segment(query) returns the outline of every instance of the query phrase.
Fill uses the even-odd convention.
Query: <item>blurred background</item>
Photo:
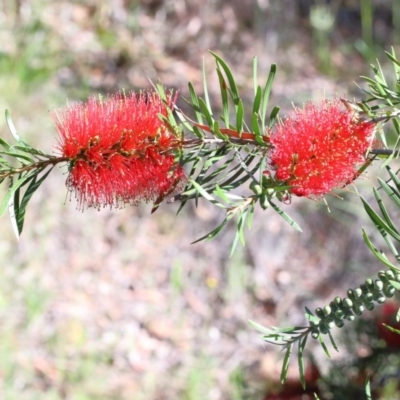
[[[223,216],[202,200],[196,209],[191,203],[176,217],[177,204],[165,204],[151,217],[151,205],[114,210],[77,210],[77,204],[65,189],[66,169],[56,169],[32,199],[21,240],[15,241],[7,215],[2,218],[0,238],[0,398],[7,400],[115,400],[218,400],[311,399],[316,390],[322,399],[363,398],[365,375],[373,374],[375,398],[398,399],[398,340],[385,337],[377,327],[382,318],[390,318],[381,310],[359,321],[359,329],[336,330],[342,351],[329,361],[317,347],[308,364],[309,395],[299,389],[295,361],[286,387],[279,385],[279,372],[283,354],[262,342],[248,323],[248,318],[264,325],[304,325],[304,307],[320,307],[381,269],[360,238],[362,225],[379,243],[352,187],[338,196],[327,196],[330,212],[323,202],[296,198],[284,209],[303,227],[303,233],[296,232],[271,210],[257,210],[252,230],[246,233],[247,243],[229,258],[235,227],[233,223],[213,242],[189,244],[211,230]],[[360,75],[371,75],[369,64],[379,58],[384,69],[390,68],[383,51],[400,48],[400,2],[396,0],[220,0],[107,0],[68,1],[58,0],[1,0],[0,11],[0,110],[9,109],[20,135],[33,146],[54,153],[57,135],[49,111],[100,93],[150,88],[150,81],[159,81],[186,96],[188,80],[201,92],[201,68],[204,60],[212,98],[218,110],[218,90],[211,50],[225,58],[236,75],[243,99],[252,99],[252,57],[258,56],[260,83],[267,78],[271,62],[279,66],[270,102],[282,108],[282,116],[308,99],[339,96],[362,99],[362,92],[354,83]],[[368,195],[376,182],[373,171],[359,180],[358,189]],[[0,136],[12,140],[3,117],[0,121]]]

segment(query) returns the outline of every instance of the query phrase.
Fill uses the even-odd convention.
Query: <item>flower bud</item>
[[[374,290],[374,284],[372,279],[368,278],[367,280],[366,278],[365,284],[367,288],[371,291]]]
[[[394,274],[391,270],[387,270],[385,273],[386,278],[390,280],[394,280],[395,279],[395,275]]]
[[[339,319],[343,318],[345,314],[344,311],[340,310],[336,310],[338,311],[335,311],[334,316],[338,319]]]
[[[355,314],[359,316],[362,315],[362,314],[364,310],[365,309],[363,305],[359,303],[357,303],[353,305],[352,309]]]
[[[335,325],[339,328],[343,327],[344,325],[344,321],[341,319],[335,318],[334,321]]]
[[[345,315],[345,319],[346,319],[350,321],[354,321],[355,317],[353,313],[352,312],[348,310]]]
[[[313,339],[318,339],[319,335],[320,335],[320,331],[319,328],[313,328],[311,331],[311,335]]]
[[[383,289],[384,285],[382,281],[380,280],[375,280],[374,285],[376,290],[381,291]]]
[[[327,306],[325,306],[323,310],[323,312],[325,316],[329,316],[330,315],[332,311],[331,307]]]
[[[269,209],[269,205],[270,205],[268,201],[268,198],[263,192],[260,197],[260,205],[263,210],[267,209],[268,207]]]
[[[370,311],[372,311],[375,307],[375,305],[371,302],[372,303],[368,303],[364,302],[364,304],[365,308],[369,310]]]
[[[352,300],[351,300],[347,298],[343,299],[343,307],[347,309],[350,309],[353,305],[353,304]]]
[[[262,191],[262,189],[258,182],[254,181],[252,181],[249,186],[250,189],[257,195],[261,195]]]
[[[386,297],[389,298],[393,297],[393,296],[395,292],[395,288],[390,284],[388,284],[384,286],[383,292]]]
[[[374,300],[380,304],[382,304],[386,301],[386,297],[385,296],[381,294],[376,294],[378,295],[374,296]]]

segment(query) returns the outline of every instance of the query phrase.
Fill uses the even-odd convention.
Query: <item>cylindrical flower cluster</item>
[[[356,316],[360,316],[365,309],[372,310],[375,306],[374,302],[382,305],[388,298],[392,298],[397,289],[392,285],[400,283],[400,274],[395,274],[390,270],[385,271],[379,271],[377,280],[368,279],[356,289],[347,291],[348,298],[344,298],[336,297],[327,307],[315,309],[315,313],[319,320],[318,322],[312,322],[312,337],[318,338],[320,334],[326,334],[331,329],[336,326],[340,328],[344,325],[344,319],[353,321]]]
[[[356,168],[366,161],[366,154],[371,147],[374,139],[375,125],[370,122],[359,121],[355,112],[345,107],[340,100],[336,99],[332,101],[326,100],[319,105],[310,102],[305,105],[304,109],[297,109],[283,122],[277,125],[271,134],[270,139],[272,149],[269,155],[270,168],[275,170],[275,179],[291,186],[290,192],[296,196],[317,197],[329,193],[332,189],[343,187],[350,183],[358,176]]]
[[[80,209],[85,206],[92,207],[110,206],[119,207],[124,204],[136,204],[141,201],[153,201],[167,196],[184,181],[184,171],[177,161],[182,142],[180,135],[168,126],[159,116],[167,116],[168,107],[172,107],[175,99],[171,93],[166,104],[157,92],[141,92],[139,93],[119,94],[106,98],[91,98],[85,103],[77,103],[53,114],[60,136],[58,147],[61,154],[69,160],[69,175],[66,182],[70,190],[76,193]]]

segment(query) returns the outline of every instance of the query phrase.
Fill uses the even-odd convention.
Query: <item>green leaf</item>
[[[305,316],[308,321],[318,323],[320,320],[321,319],[315,316],[314,315],[308,307],[305,307],[306,312]]]
[[[321,334],[318,337],[318,339],[326,355],[330,358],[332,358],[330,353],[325,343]]]
[[[293,347],[293,343],[292,343],[288,345],[285,356],[283,362],[280,379],[281,383],[283,384],[286,382],[289,365],[290,359],[292,353]]]
[[[262,90],[260,86],[259,85],[256,89],[254,102],[253,105],[252,113],[255,113],[258,117],[258,113],[260,108],[261,102]]]
[[[379,194],[376,188],[374,186],[373,188],[373,192],[376,199],[381,212],[383,217],[388,225],[392,230],[398,234],[397,228],[394,225],[383,203],[382,199]],[[383,182],[384,186],[385,184],[386,183],[381,180]]]
[[[270,68],[270,70],[268,78],[262,94],[262,104],[261,115],[262,127],[262,131],[265,132],[265,122],[269,99],[272,87],[273,82],[276,74],[277,68],[276,64],[272,64]]]
[[[382,188],[385,192],[396,205],[400,208],[400,193],[380,178],[378,178],[378,180]]]
[[[266,144],[262,137],[262,136],[258,122],[258,114],[254,112],[252,115],[252,129],[255,135],[255,139],[258,145],[266,146]]]
[[[225,123],[225,124],[229,129],[229,115],[230,117],[229,105],[228,90],[227,85],[221,71],[217,68],[217,73],[219,81],[221,97],[223,112],[223,119]]]
[[[330,331],[328,331],[328,335],[333,348],[338,352],[339,352],[339,350],[334,340]]]
[[[400,335],[400,330],[394,328],[384,323],[381,324],[390,331],[396,334]]]
[[[397,60],[393,47],[392,49],[392,53],[390,53],[387,51],[385,51],[385,53],[392,62],[396,65],[400,67],[400,63],[399,60]]]
[[[219,197],[225,202],[228,204],[230,203],[228,196],[227,198],[227,193],[218,185],[215,186],[214,194],[215,194]]]
[[[257,77],[258,75],[257,71],[258,65],[258,60],[256,56],[254,57],[253,58],[253,80],[254,94],[256,95],[259,86],[258,85],[258,81]],[[254,109],[253,110],[254,112]],[[258,109],[257,110],[258,112]]]
[[[385,231],[395,239],[400,242],[400,235],[392,229],[382,219],[372,208],[365,199],[361,196],[360,197],[362,202],[367,213],[378,229],[382,229]]]
[[[249,230],[251,229],[254,216],[254,212],[255,206],[254,208],[254,203],[251,203],[249,207],[249,215],[247,221],[247,227]]]
[[[269,335],[272,331],[269,329],[259,324],[254,321],[250,320],[248,320],[248,322],[253,328],[262,333],[265,334]]]
[[[393,265],[382,252],[378,251],[379,250],[375,248],[364,229],[362,229],[363,238],[365,242],[372,252],[376,257],[378,260],[391,269],[398,270],[398,268]]]
[[[242,132],[243,127],[244,109],[243,105],[242,100],[239,100],[236,117],[236,128],[239,135],[240,137]]]
[[[9,150],[11,147],[4,139],[0,138],[0,144],[6,151],[10,151]]]
[[[16,221],[18,236],[22,233],[27,204],[35,192],[40,186],[44,181],[50,173],[54,167],[52,167],[44,174],[43,174],[39,180],[37,180],[38,174],[34,175],[34,177],[25,192],[21,202],[17,210],[16,215]]]
[[[199,242],[203,240],[210,240],[216,237],[225,226],[228,223],[229,219],[227,218],[225,218],[222,223],[213,230],[207,234],[191,243],[192,244],[198,243]]]
[[[300,226],[287,214],[278,206],[269,199],[268,198],[268,202],[277,213],[287,222],[293,227],[300,232],[302,232],[302,230]]]
[[[400,291],[400,283],[394,280],[389,280],[389,283],[398,291]]]
[[[372,397],[370,383],[370,378],[371,377],[367,376],[365,385],[365,389],[367,400],[372,400]]]
[[[14,181],[0,205],[0,216],[2,216],[6,210],[10,201],[14,194],[17,189],[21,186],[28,180],[33,178],[33,176],[29,175],[24,175],[24,176],[20,178],[15,182]]]
[[[196,136],[200,139],[201,139],[205,136],[204,135],[201,131],[197,126],[193,126],[193,131]]]
[[[17,240],[19,240],[19,233],[16,219],[15,214],[17,206],[19,203],[19,196],[20,188],[18,188],[15,192],[13,197],[10,200],[8,204],[8,209],[11,222],[12,228]]]
[[[243,246],[245,245],[245,240],[243,230],[248,212],[247,207],[243,212],[240,208],[239,210],[239,214],[236,233],[231,249],[230,256],[231,258],[237,246],[239,239]]]
[[[13,147],[12,147],[10,151],[0,152],[0,154],[4,154],[14,158],[16,158],[21,162],[25,164],[33,164],[35,161],[31,158],[23,154],[16,152],[12,151]]]
[[[234,104],[237,105],[240,98],[236,83],[234,78],[230,70],[230,69],[223,59],[220,57],[215,53],[211,51],[210,52],[214,57],[216,59],[217,65],[221,66],[224,71],[229,83],[231,93]]]
[[[188,83],[189,93],[191,98],[193,109],[196,115],[197,120],[200,124],[204,124],[203,123],[202,115],[200,111],[199,99],[196,94],[193,86],[191,82]]]
[[[214,204],[218,204],[218,202],[206,191],[195,181],[194,180],[190,180],[191,184],[195,187],[198,193],[203,197]]]
[[[308,336],[309,335],[305,335],[300,341],[298,345],[298,365],[299,369],[300,381],[304,390],[306,389],[306,383],[304,365],[304,360],[303,355],[307,340]]]
[[[212,110],[208,92],[207,82],[206,78],[206,74],[205,61],[203,56],[203,66],[202,70],[203,76],[203,84],[204,96],[205,102],[207,106],[210,111]]]
[[[272,128],[275,123],[275,121],[277,117],[280,110],[280,107],[276,107],[278,106],[274,107],[272,111],[271,112],[269,122],[269,128]]]
[[[203,99],[199,98],[199,105],[202,112],[206,119],[207,123],[209,127],[212,127],[214,123],[214,118],[213,118],[211,113]]]
[[[391,179],[395,185],[398,191],[400,192],[400,181],[399,179],[389,166],[386,167],[386,168],[391,178]]]
[[[11,133],[16,141],[20,143],[24,146],[28,146],[29,147],[19,136],[11,118],[9,111],[6,108],[5,112],[5,116],[6,122]]]
[[[223,134],[222,133],[220,130],[219,123],[216,121],[215,120],[213,125],[211,125],[212,127],[213,132],[216,137],[222,139],[220,140],[229,141],[228,136]]]

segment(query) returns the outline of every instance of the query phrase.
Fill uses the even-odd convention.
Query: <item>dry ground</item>
[[[0,396],[4,400],[97,399],[129,400],[182,399],[261,399],[267,388],[277,386],[280,353],[262,343],[247,322],[249,318],[265,325],[304,324],[302,307],[321,305],[353,284],[361,272],[379,269],[361,241],[360,226],[369,225],[354,194],[345,193],[353,207],[334,197],[328,199],[332,213],[328,213],[323,203],[308,200],[296,201],[285,209],[304,229],[299,235],[272,211],[258,211],[245,248],[239,248],[233,257],[229,257],[234,224],[213,242],[189,244],[212,228],[223,215],[202,201],[196,209],[192,203],[176,217],[177,205],[165,205],[151,217],[149,205],[119,210],[77,210],[75,201],[66,195],[64,170],[55,170],[33,199],[28,211],[25,230],[18,244],[13,238],[7,217],[3,217],[0,235]],[[42,149],[53,152],[56,134],[48,111],[66,104],[64,99],[79,100],[96,93],[111,93],[120,88],[135,89],[149,87],[149,79],[177,89],[185,96],[189,79],[200,89],[203,57],[208,73],[213,100],[219,101],[210,49],[226,58],[236,74],[245,99],[251,99],[251,57],[259,56],[261,80],[267,76],[271,62],[277,63],[279,72],[272,99],[284,112],[310,98],[360,94],[352,83],[360,73],[368,73],[366,55],[354,49],[361,36],[358,4],[343,2],[330,42],[329,64],[316,50],[315,34],[308,19],[307,0],[295,3],[288,0],[194,1],[120,1],[4,0],[0,8],[0,109],[9,108],[22,137]],[[383,2],[375,19],[375,37],[378,47],[391,45],[391,28],[385,26],[391,2]],[[367,191],[374,182],[372,177],[360,181]],[[4,122],[0,122],[0,135],[10,138]],[[330,365],[317,355],[322,370]]]

